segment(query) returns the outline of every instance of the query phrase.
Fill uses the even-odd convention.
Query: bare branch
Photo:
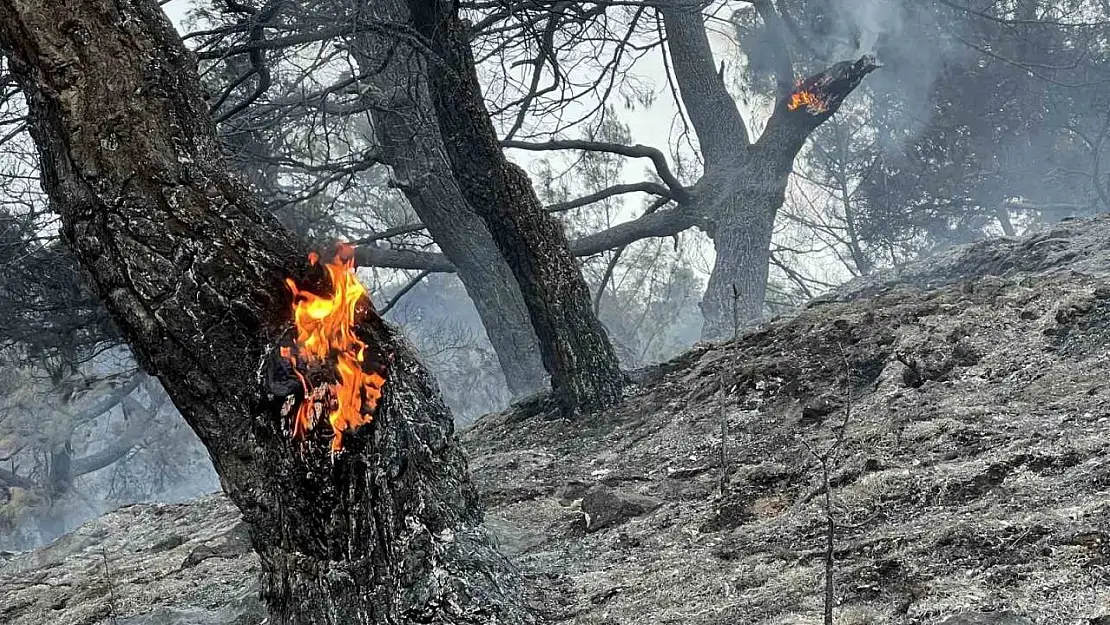
[[[646,214],[634,220],[622,223],[596,233],[585,236],[572,242],[571,249],[576,256],[587,256],[623,246],[645,238],[672,236],[697,225],[699,221],[692,212],[677,208],[669,210]]]
[[[629,146],[614,143],[574,139],[565,139],[536,143],[512,140],[507,140],[500,142],[503,147],[537,151],[570,149],[575,150],[586,150],[607,152],[634,158],[647,158],[651,159],[659,176],[670,189],[675,199],[681,202],[689,202],[691,197],[687,188],[681,184],[671,171],[664,155],[661,151],[653,147],[640,144]]]
[[[443,254],[430,252],[385,248],[374,245],[359,245],[356,250],[356,260],[359,266],[373,266],[415,270],[426,270],[431,272],[454,273],[457,269]]]
[[[96,418],[119,404],[141,384],[147,376],[139,371],[133,375],[126,383],[114,389],[106,395],[97,400],[94,404],[86,408],[73,418],[77,422],[85,422]]]
[[[636,241],[647,238],[672,236],[693,227],[700,225],[701,221],[693,211],[674,209],[646,214],[638,218],[583,237],[569,243],[573,256],[589,256],[628,245]],[[356,258],[360,266],[373,266],[446,273],[453,273],[457,268],[441,253],[384,248],[373,245],[361,245],[356,250]]]
[[[270,69],[265,57],[265,49],[261,47],[253,47],[248,54],[251,66],[241,77],[225,90],[225,94],[212,108],[212,112],[218,110],[232,90],[251,76],[257,76],[257,81],[253,92],[226,112],[215,119],[216,124],[224,122],[246,109],[264,95],[269,89],[272,84]],[[249,34],[249,39],[252,44],[256,44],[264,39],[266,23],[276,16],[284,3],[282,0],[269,0],[261,9],[256,10],[243,6],[251,15],[250,21],[252,25]]]
[[[102,469],[118,461],[124,457],[142,441],[151,423],[166,400],[165,394],[158,394],[149,408],[143,406],[131,397],[125,397],[122,402],[125,414],[129,420],[128,426],[122,435],[105,448],[93,454],[73,460],[71,467],[71,477],[73,478]]]
[[[378,311],[380,315],[385,315],[409,292],[426,277],[433,272],[429,270],[423,270],[418,274],[407,282],[398,292],[394,294],[386,304]]]
[[[5,486],[26,489],[30,489],[35,486],[33,482],[16,474],[11,471],[0,469],[0,484]]]
[[[644,182],[615,185],[576,199],[547,206],[546,210],[550,212],[562,212],[589,205],[606,199],[613,196],[636,192],[642,192],[656,195],[665,200],[676,199],[671,189],[655,183],[646,181]]]

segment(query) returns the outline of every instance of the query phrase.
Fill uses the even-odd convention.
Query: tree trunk
[[[774,212],[771,206],[765,206],[760,214],[747,215],[741,220],[727,220],[715,229],[713,239],[716,260],[700,305],[704,321],[702,336],[705,340],[733,339],[742,328],[762,315],[769,268],[769,252],[773,232]]]
[[[717,168],[707,173],[693,189],[699,202],[711,208],[712,219],[709,234],[713,242],[716,258],[700,307],[704,321],[702,337],[707,340],[731,339],[752,320],[762,316],[768,274],[770,248],[776,216],[784,201],[789,170],[784,171],[769,159],[753,155],[725,168]]]
[[[242,511],[262,563],[262,592],[276,624],[462,623],[480,621],[525,622],[531,619],[515,595],[516,577],[477,527],[482,513],[450,420],[429,375],[404,343],[374,314],[360,328],[376,348],[392,354],[385,391],[372,424],[344,438],[346,449],[334,459],[329,456],[326,427],[302,443],[291,441],[289,423],[261,374],[277,341],[289,331],[291,303],[283,279],[309,280],[304,248],[226,171],[200,91],[194,63],[154,0],[0,0],[0,47],[27,100],[30,128],[40,154],[44,187],[61,217],[63,233],[144,368],[158,376],[176,406],[208,449],[226,491]]]
[[[778,103],[765,129],[754,143],[715,63],[706,30],[701,5],[663,5],[660,10],[667,36],[667,46],[685,110],[696,132],[705,170],[693,189],[694,201],[682,209],[698,215],[714,243],[716,259],[701,306],[704,320],[702,337],[709,340],[733,337],[739,328],[762,315],[775,217],[785,200],[785,188],[796,156],[814,129],[833,115],[866,74],[876,68],[873,57],[838,64],[796,84],[781,17],[769,2],[756,2],[756,8],[772,35]],[[806,89],[820,100],[822,110],[787,106],[792,93]]]
[[[463,198],[451,170],[424,79],[423,59],[410,48],[386,36],[368,33],[354,40],[352,48],[362,72],[373,87],[369,97],[382,100],[385,105],[372,107],[375,132],[385,161],[392,169],[404,194],[438,246],[457,269],[459,277],[475,305],[498,359],[510,392],[517,397],[538,392],[546,388],[548,381],[540,359],[538,343],[528,317],[528,312],[511,269],[499,252],[485,224]],[[383,0],[368,6],[372,18],[403,24],[408,16],[403,0]]]
[[[625,379],[604,328],[592,310],[589,290],[570,251],[562,226],[544,211],[525,172],[504,157],[482,95],[464,24],[459,20],[454,3],[443,0],[407,0],[412,22],[437,57],[428,61],[429,90],[454,174],[466,200],[482,216],[500,251],[515,274],[538,339],[545,368],[550,373],[554,397],[566,415],[577,410],[591,412],[620,402]]]

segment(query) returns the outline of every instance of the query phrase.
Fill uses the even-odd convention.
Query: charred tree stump
[[[291,325],[291,297],[284,280],[315,281],[303,248],[225,168],[201,92],[194,62],[154,0],[0,0],[0,49],[27,99],[30,129],[41,157],[43,185],[62,220],[63,235],[145,369],[158,377],[172,400],[209,450],[225,490],[241,510],[262,563],[262,592],[274,623],[285,625],[355,625],[375,623],[519,623],[533,620],[518,598],[516,577],[479,528],[482,513],[450,417],[429,374],[406,344],[375,316],[367,316],[357,330],[392,357],[386,369],[388,381],[372,423],[345,437],[343,452],[333,456],[326,441],[311,435],[301,442],[292,439],[280,407],[286,402],[267,382],[267,361]]]

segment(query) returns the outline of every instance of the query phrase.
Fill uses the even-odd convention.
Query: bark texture
[[[497,356],[510,391],[515,396],[528,395],[545,389],[548,382],[540,357],[539,347],[521,293],[511,269],[499,252],[484,222],[463,198],[448,161],[425,80],[426,71],[422,57],[409,46],[399,44],[394,38],[368,31],[352,41],[352,49],[371,88],[367,94],[377,102],[372,110],[375,132],[385,162],[392,168],[401,189],[433,239],[456,269],[459,277],[475,305]],[[407,22],[408,11],[404,0],[379,0],[366,7],[368,19],[399,23]]]
[[[261,374],[275,343],[289,330],[290,302],[283,279],[308,279],[305,250],[272,216],[262,212],[243,184],[227,174],[200,91],[194,63],[154,0],[0,0],[0,46],[28,101],[31,130],[40,153],[44,187],[61,216],[63,233],[145,369],[158,376],[171,398],[209,450],[224,487],[243,513],[262,563],[262,592],[276,624],[523,622],[532,618],[519,606],[512,571],[477,528],[482,513],[449,417],[431,378],[402,341],[376,316],[360,328],[378,348],[393,353],[386,390],[373,424],[345,438],[348,449],[332,461],[323,431],[303,446],[290,440],[288,422],[278,414],[283,398],[271,396]]]
[[[620,402],[625,378],[603,327],[592,310],[589,290],[574,259],[561,225],[544,211],[525,172],[505,158],[483,100],[465,26],[459,18],[454,3],[441,0],[408,0],[411,22],[428,43],[436,57],[428,61],[428,86],[447,153],[463,196],[484,220],[500,251],[515,274],[539,342],[544,365],[550,375],[554,397],[565,413],[594,411]]]

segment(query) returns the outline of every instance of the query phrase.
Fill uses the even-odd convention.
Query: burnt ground
[[[956,249],[895,272],[856,282],[728,343],[699,346],[673,361],[639,373],[624,405],[607,413],[571,422],[513,411],[487,416],[463,434],[474,474],[488,501],[487,522],[537,590],[537,605],[552,619],[579,624],[819,624],[825,555],[825,489],[816,455],[841,441],[830,464],[838,624],[973,622],[945,620],[967,612],[995,612],[994,618],[974,622],[1100,625],[1110,622],[1110,219],[1069,222],[1024,240],[1002,239]],[[244,540],[235,510],[220,496],[189,504],[122,508],[33,553],[0,555],[0,621],[14,625],[120,623],[259,623],[262,617],[252,593],[258,563]]]

